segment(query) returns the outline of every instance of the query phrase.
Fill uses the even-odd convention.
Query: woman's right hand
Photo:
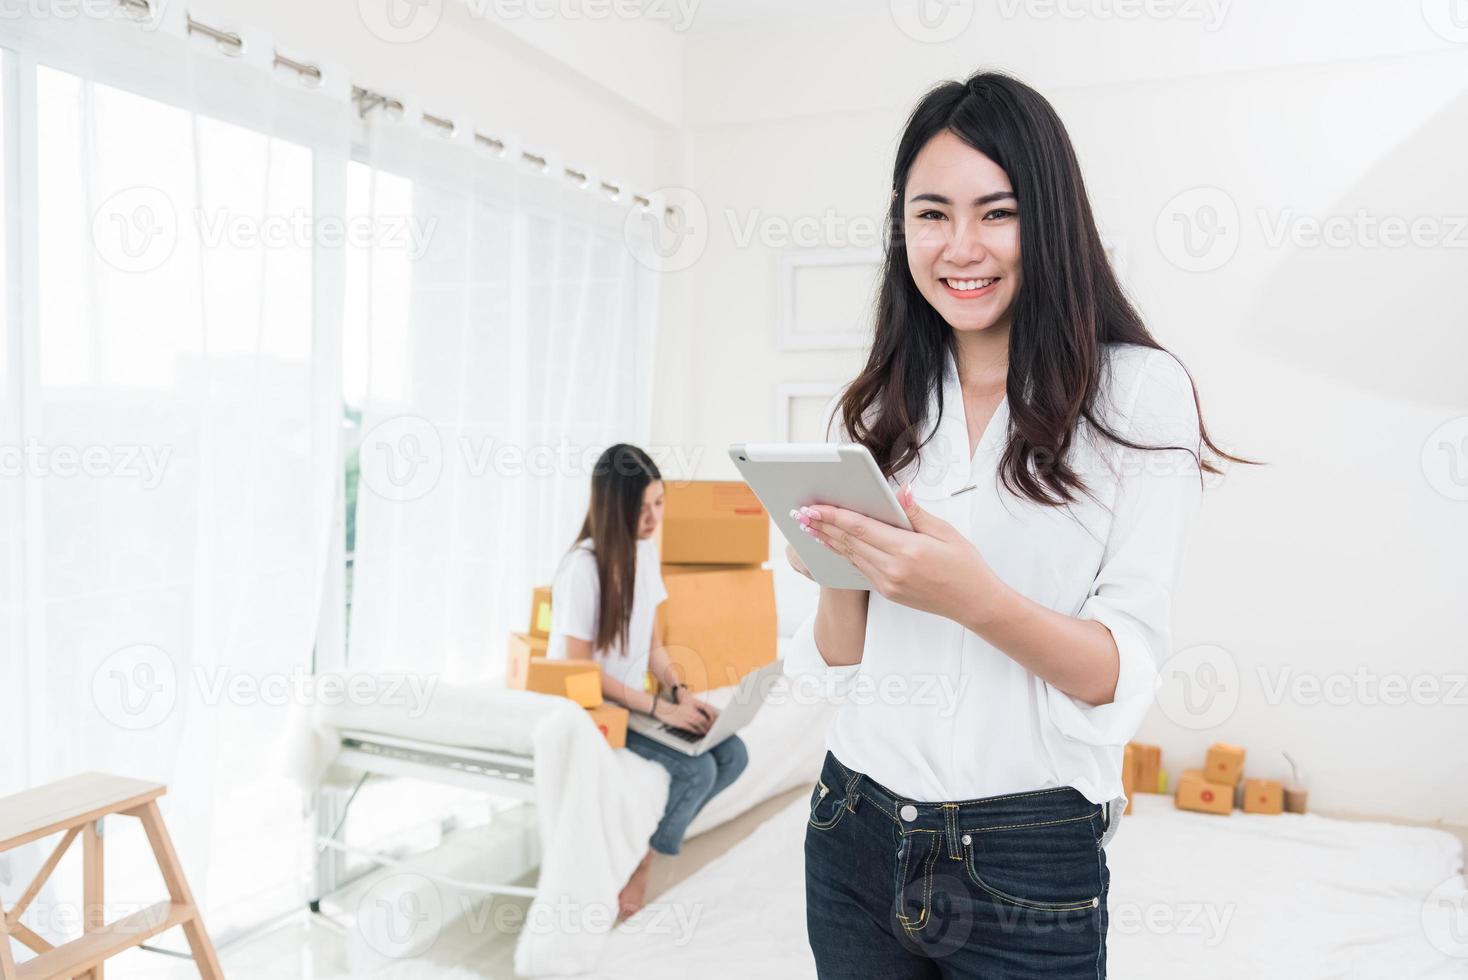
[[[697,704],[690,700],[675,704],[659,700],[656,705],[656,716],[658,720],[670,726],[700,733],[706,732],[713,721],[700,708]]]
[[[792,545],[787,544],[786,549],[786,556],[792,568],[799,573],[814,582],[813,576]]]

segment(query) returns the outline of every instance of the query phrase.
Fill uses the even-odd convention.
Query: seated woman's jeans
[[[731,736],[701,755],[690,756],[629,730],[626,737],[626,747],[637,755],[658,763],[668,770],[671,778],[668,800],[663,817],[649,843],[653,850],[666,855],[678,854],[687,827],[707,802],[735,780],[748,764],[746,747],[737,735]]]
[[[923,802],[906,799],[842,764],[828,751],[818,783],[812,790],[805,844],[808,937],[821,978],[977,978],[1013,980],[1105,977],[1109,874],[1101,842],[1105,828],[1102,808],[1069,786],[961,802]]]

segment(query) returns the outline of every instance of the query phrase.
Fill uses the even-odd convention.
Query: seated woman
[[[652,539],[663,514],[663,486],[659,470],[645,452],[629,444],[616,444],[601,454],[593,470],[589,510],[575,543],[561,561],[552,586],[552,620],[547,657],[596,660],[601,668],[603,698],[650,715],[672,726],[705,733],[718,712],[678,683],[655,623],[655,609],[668,596],[660,573],[658,547]],[[708,801],[737,778],[747,764],[747,751],[739,736],[731,736],[701,755],[689,756],[629,730],[626,748],[665,767],[671,778],[666,808],[648,850],[619,896],[619,917],[629,916],[642,907],[653,854],[677,855],[687,826]],[[648,672],[671,697],[666,701],[648,692]]]

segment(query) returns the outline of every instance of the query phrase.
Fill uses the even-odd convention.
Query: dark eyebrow
[[[1004,199],[1017,200],[1016,195],[1010,191],[998,191],[974,199],[971,206],[978,207]],[[952,206],[952,201],[944,195],[930,193],[916,195],[910,199],[910,203],[916,203],[922,201],[927,201]]]

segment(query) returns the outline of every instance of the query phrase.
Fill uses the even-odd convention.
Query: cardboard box
[[[1208,749],[1204,770],[1205,776],[1209,781],[1234,786],[1238,785],[1242,777],[1245,755],[1245,750],[1240,747],[1223,743],[1216,743]]]
[[[529,665],[532,658],[545,656],[548,642],[546,638],[520,633],[511,633],[507,653],[506,686],[513,689],[525,689]]]
[[[658,610],[664,645],[680,680],[696,693],[737,683],[746,673],[775,661],[777,632],[773,572],[765,569],[706,570],[699,566],[663,566],[662,571],[669,598]]]
[[[1135,780],[1135,788],[1138,792],[1155,793],[1164,792],[1161,782],[1160,747],[1141,743],[1129,743],[1134,749],[1136,761]]]
[[[567,697],[584,707],[595,707],[601,705],[601,672],[598,664],[588,660],[549,659],[544,657],[532,657],[528,661],[523,685],[509,685],[525,691]]]
[[[769,560],[770,522],[759,500],[745,483],[737,481],[665,482],[664,516],[660,529],[661,561],[668,564],[760,565]]]
[[[1281,781],[1262,779],[1249,779],[1244,782],[1243,810],[1250,813],[1271,814],[1279,814],[1283,812],[1283,787]]]
[[[529,635],[540,637],[548,637],[552,626],[551,613],[552,590],[548,585],[534,588],[533,593],[529,627]]]
[[[624,707],[610,703],[587,709],[587,713],[612,748],[625,748],[629,711]]]
[[[1204,778],[1202,770],[1193,769],[1184,771],[1177,782],[1175,797],[1175,806],[1180,809],[1228,815],[1233,810],[1233,786],[1229,784],[1212,782]]]
[[[598,707],[603,703],[600,668],[595,671],[587,671],[569,674],[565,679],[565,695],[581,706],[589,709]]]
[[[1132,814],[1136,786],[1137,752],[1135,743],[1127,743],[1124,748],[1122,772],[1122,780],[1124,792],[1127,798],[1127,804],[1123,815]]]

